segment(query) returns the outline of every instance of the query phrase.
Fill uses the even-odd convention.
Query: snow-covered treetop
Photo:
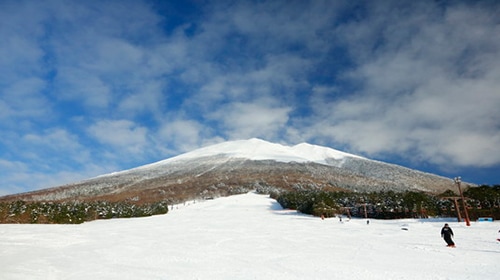
[[[273,160],[281,162],[313,162],[325,164],[327,159],[334,159],[338,160],[347,157],[354,157],[361,158],[361,157],[325,147],[303,143],[293,146],[287,146],[269,142],[255,138],[246,140],[229,141],[205,147],[159,162],[157,163],[164,163],[181,160],[220,155],[224,155],[235,158],[243,158],[253,160]]]

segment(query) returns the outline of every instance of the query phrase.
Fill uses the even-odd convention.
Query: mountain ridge
[[[353,191],[381,191],[385,190],[404,191],[410,190],[437,193],[442,192],[453,187],[453,183],[450,179],[396,165],[373,160],[339,151],[331,148],[303,143],[293,146],[287,146],[254,138],[247,140],[229,141],[205,147],[164,160],[130,169],[106,174],[71,184],[20,194],[0,197],[0,202],[17,199],[29,201],[57,201],[80,200],[88,201],[97,200],[120,201],[124,200],[145,203],[166,200],[177,203],[191,199],[221,196],[244,192],[258,188],[265,192],[291,190],[322,189]]]

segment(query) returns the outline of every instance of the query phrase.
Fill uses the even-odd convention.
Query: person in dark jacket
[[[453,242],[452,238],[454,235],[452,230],[447,223],[446,223],[442,229],[441,232],[441,237],[444,238],[445,242],[446,242],[448,247],[455,247],[455,243]]]

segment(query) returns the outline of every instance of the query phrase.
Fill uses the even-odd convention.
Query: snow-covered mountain
[[[235,158],[243,158],[251,160],[274,160],[280,162],[314,162],[324,164],[328,164],[327,159],[342,159],[346,157],[351,157],[360,158],[359,156],[353,155],[329,148],[304,143],[293,146],[286,146],[269,142],[255,138],[247,140],[231,141],[218,144],[203,148],[163,161],[158,162],[158,164],[166,163],[179,160],[198,158],[211,156],[224,155]]]
[[[392,190],[396,191],[415,190],[437,193],[453,188],[453,182],[449,179],[395,165],[369,159],[325,147],[304,143],[293,146],[287,146],[253,138],[248,140],[230,141],[202,148],[161,161],[132,169],[103,175],[77,183],[28,193],[4,197],[0,200],[22,199],[27,201],[84,200],[134,201],[138,203],[144,203],[165,200],[176,203],[192,199],[222,196],[258,189],[264,192],[287,190],[318,189],[359,191],[373,191]]]

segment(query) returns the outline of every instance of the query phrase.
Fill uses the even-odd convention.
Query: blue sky
[[[500,4],[496,1],[149,1],[35,1],[1,0],[0,9],[0,194],[16,193],[60,185],[161,160],[207,145],[224,141],[257,137],[268,141],[291,145],[308,142],[449,177],[462,176],[463,180],[479,184],[500,184]]]

